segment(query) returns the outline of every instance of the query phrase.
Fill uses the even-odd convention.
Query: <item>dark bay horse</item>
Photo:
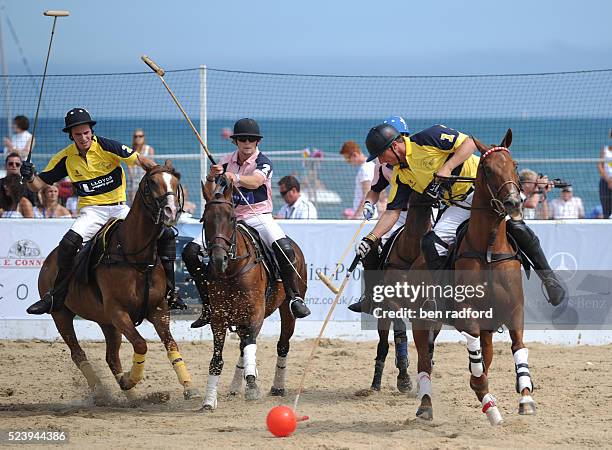
[[[427,196],[414,192],[410,195],[409,207],[405,224],[394,242],[384,263],[383,270],[400,271],[408,270],[420,254],[420,242],[422,237],[431,227],[431,220],[432,202]],[[380,391],[381,384],[386,358],[389,348],[389,334],[391,323],[393,323],[396,360],[396,366],[399,370],[397,378],[397,387],[400,392],[405,393],[410,391],[412,384],[408,371],[408,362],[406,324],[402,319],[378,318],[377,323],[377,329],[379,337],[375,362],[375,370],[370,390]],[[357,395],[365,395],[366,391],[359,391]]]
[[[169,312],[165,298],[166,286],[165,274],[156,252],[156,243],[163,226],[173,226],[181,213],[180,186],[169,160],[165,166],[145,165],[146,173],[141,181],[131,209],[125,220],[116,227],[108,240],[105,254],[109,256],[108,263],[102,262],[93,269],[92,277],[87,282],[74,276],[70,279],[69,289],[63,308],[51,314],[57,328],[70,350],[72,359],[85,377],[95,399],[102,400],[101,382],[87,358],[77,339],[73,325],[74,315],[99,323],[106,341],[106,360],[121,389],[127,392],[143,379],[147,346],[145,339],[137,331],[135,323],[146,319],[153,324],[167,351],[167,355],[176,373],[186,399],[199,396],[198,390],[192,387],[191,378],[169,329]],[[46,259],[39,275],[38,285],[41,295],[51,288],[57,272],[57,248]],[[119,353],[122,336],[126,337],[133,347],[134,352],[131,371],[123,373]]]
[[[485,146],[474,138],[477,147],[482,154],[474,186],[474,195],[466,234],[457,251],[454,266],[455,273],[454,280],[455,285],[474,286],[488,281],[485,298],[455,302],[455,311],[460,312],[469,310],[486,311],[486,307],[493,311],[493,318],[478,319],[470,316],[458,317],[453,326],[466,337],[469,356],[470,384],[491,424],[496,425],[503,421],[495,399],[488,391],[488,376],[493,356],[492,334],[504,325],[509,329],[517,376],[516,389],[520,393],[519,414],[535,415],[535,404],[531,396],[533,388],[529,374],[527,350],[523,342],[524,318],[524,302],[520,259],[516,258],[517,250],[509,241],[506,232],[506,216],[519,221],[522,217],[520,187],[515,163],[508,150],[513,138],[509,129],[500,145],[496,147]],[[434,417],[431,399],[431,366],[428,354],[428,322],[416,321],[413,325],[413,335],[418,354],[418,376],[420,405],[416,416],[430,420]],[[420,257],[412,268],[426,268],[424,261]]]
[[[287,356],[295,326],[295,319],[291,313],[282,283],[275,280],[268,281],[267,271],[248,233],[236,220],[233,199],[234,184],[223,174],[218,180],[212,192],[208,192],[202,184],[202,190],[206,203],[203,215],[203,226],[206,250],[210,258],[208,288],[211,310],[211,325],[214,342],[214,349],[209,368],[209,376],[202,410],[214,410],[217,406],[217,387],[224,363],[222,356],[227,329],[233,326],[240,339],[240,355],[230,387],[230,394],[237,394],[242,386],[242,381],[246,379],[245,396],[247,400],[258,400],[261,394],[257,383],[256,354],[256,340],[265,319],[278,309],[281,320],[281,332],[277,347],[277,359],[275,375],[270,394],[280,396],[285,395],[285,385]],[[295,267],[301,280],[299,295],[304,298],[306,290],[306,265],[300,248],[293,242],[296,259]]]

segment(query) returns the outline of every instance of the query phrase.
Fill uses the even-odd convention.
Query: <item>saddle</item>
[[[255,228],[250,226],[243,221],[239,221],[237,225],[238,230],[242,233],[243,237],[253,244],[256,253],[255,258],[257,262],[262,262],[270,280],[277,281],[281,281],[280,271],[280,267],[273,251],[268,248],[262,240],[258,232]]]
[[[94,269],[100,264],[107,254],[108,244],[112,235],[116,229],[123,221],[122,219],[111,218],[94,236],[91,240],[86,243],[80,251],[76,254],[73,276],[77,282],[83,284],[89,284],[91,278],[93,274]]]

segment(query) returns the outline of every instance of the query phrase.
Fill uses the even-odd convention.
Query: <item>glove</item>
[[[365,258],[368,254],[375,246],[378,240],[376,236],[370,233],[363,238],[359,245],[357,249],[357,254],[361,259]]]
[[[375,206],[369,201],[365,201],[363,209],[363,215],[364,219],[368,220],[372,219],[375,213]]]
[[[434,178],[425,189],[424,193],[430,197],[435,200],[439,200],[444,199],[446,193],[450,194],[452,188],[449,180],[442,179],[434,175]]]
[[[33,163],[29,162],[26,160],[27,161],[23,161],[20,169],[20,173],[22,177],[22,178],[25,182],[29,182],[33,180],[35,173],[35,167]]]

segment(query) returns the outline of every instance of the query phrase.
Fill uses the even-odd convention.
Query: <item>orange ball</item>
[[[272,408],[269,412],[266,419],[267,428],[275,437],[286,437],[291,435],[296,430],[297,424],[297,419],[294,411],[289,407],[283,405]]]

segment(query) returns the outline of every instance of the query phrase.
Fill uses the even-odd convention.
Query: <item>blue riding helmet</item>
[[[405,120],[400,116],[391,116],[386,119],[385,119],[383,123],[392,125],[395,129],[396,128],[399,133],[403,135],[409,135],[410,133]]]

